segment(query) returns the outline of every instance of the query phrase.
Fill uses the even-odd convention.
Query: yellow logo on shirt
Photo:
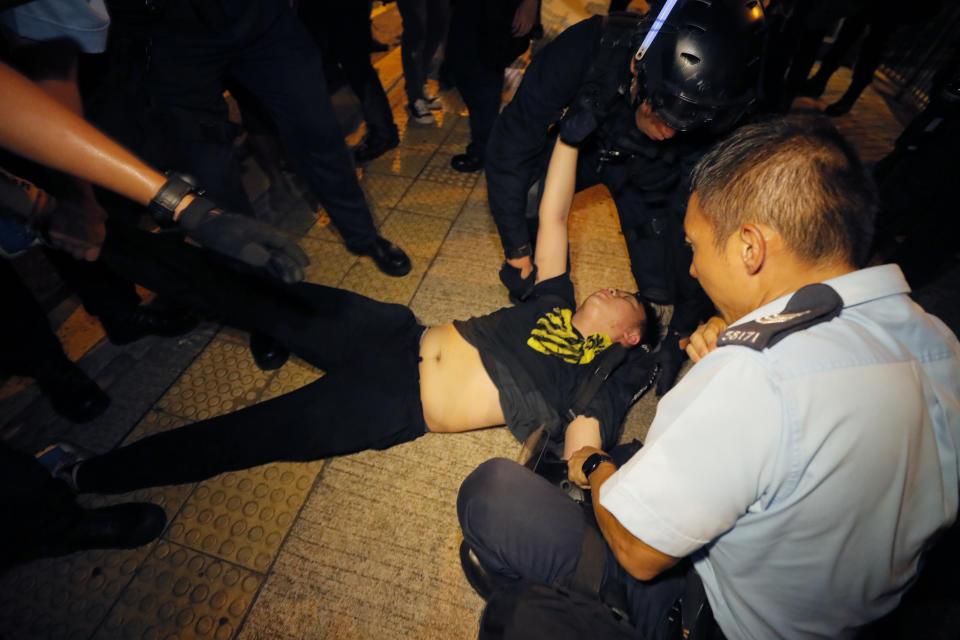
[[[536,325],[527,341],[527,345],[540,353],[557,357],[570,364],[586,364],[592,361],[596,355],[613,344],[606,334],[598,333],[582,338],[572,325],[572,317],[573,313],[572,309],[555,307],[538,318]]]

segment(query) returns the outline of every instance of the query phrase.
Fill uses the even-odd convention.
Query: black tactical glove
[[[272,275],[288,283],[296,283],[304,278],[303,268],[309,264],[309,259],[293,237],[262,222],[237,214],[221,212],[211,200],[197,196],[182,212],[177,222],[187,235],[207,248],[255,267],[265,268]]]
[[[521,278],[521,269],[513,266],[505,261],[502,266],[499,273],[501,281],[506,287],[510,294],[511,300],[520,301],[524,301],[532,295],[536,282],[537,268],[535,264],[533,269],[529,275],[525,278]]]
[[[686,356],[685,352],[679,348],[679,334],[671,331],[666,336],[653,355],[660,369],[656,385],[656,393],[658,397],[662,396],[674,386]]]

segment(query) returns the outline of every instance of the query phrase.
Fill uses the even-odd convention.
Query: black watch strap
[[[604,462],[608,462],[613,463],[613,459],[608,455],[604,453],[594,453],[587,457],[583,464],[581,469],[584,476],[588,478],[595,471],[598,466]]]
[[[193,193],[198,193],[195,182],[191,177],[184,174],[174,173],[167,173],[167,180],[148,205],[149,212],[156,221],[164,225],[173,225],[176,208],[187,195]]]

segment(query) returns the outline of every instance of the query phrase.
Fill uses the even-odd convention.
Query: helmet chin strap
[[[640,61],[643,57],[662,27],[670,13],[676,4],[678,0],[667,0],[659,13],[650,29],[643,40],[635,55],[636,61]]]

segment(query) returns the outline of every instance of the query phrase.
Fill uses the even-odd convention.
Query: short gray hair
[[[810,262],[841,258],[859,268],[865,265],[870,254],[878,205],[877,192],[872,179],[850,143],[823,118],[786,117],[745,125],[717,144],[702,157],[692,172],[691,189],[696,192],[701,210],[711,225],[719,248],[741,225],[749,222],[767,224],[781,234],[790,250]]]

